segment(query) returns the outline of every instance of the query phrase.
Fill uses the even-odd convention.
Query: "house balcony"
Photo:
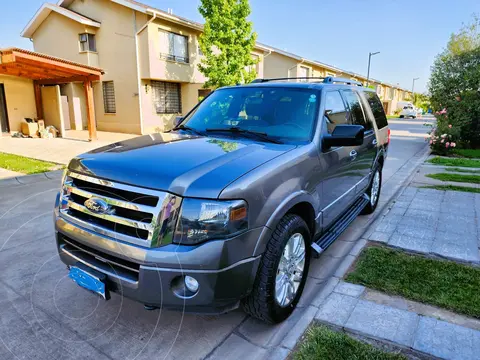
[[[139,55],[140,77],[143,79],[151,79],[163,81],[167,81],[187,83],[205,83],[205,78],[198,69],[198,65],[201,57],[198,52],[197,35],[184,33],[188,40],[187,53],[183,56],[176,55],[165,51],[168,46],[162,45],[159,35],[159,27],[155,24],[151,24],[146,30],[139,35]]]

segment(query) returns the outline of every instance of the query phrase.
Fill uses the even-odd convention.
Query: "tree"
[[[250,82],[256,78],[256,71],[254,65],[258,62],[252,58],[252,51],[255,45],[257,34],[252,31],[253,25],[247,18],[251,12],[248,0],[202,0],[198,10],[205,20],[204,30],[199,39],[200,48],[205,56],[197,67],[208,79],[204,85],[205,88],[213,88]]]
[[[423,109],[426,113],[427,112],[431,105],[430,104],[430,99],[428,95],[426,94],[418,93],[414,93],[414,96],[413,103],[415,107]]]
[[[462,53],[462,52],[474,50],[476,48],[480,47],[480,17],[474,13],[472,22],[468,24],[464,24],[458,33],[452,34],[445,50],[442,56],[454,55],[458,55]]]

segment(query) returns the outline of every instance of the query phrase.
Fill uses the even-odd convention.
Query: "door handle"
[[[356,150],[352,150],[350,153],[350,157],[352,158],[353,161],[357,156],[358,154]]]

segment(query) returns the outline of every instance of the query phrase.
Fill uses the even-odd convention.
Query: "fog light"
[[[190,276],[185,276],[184,282],[187,289],[192,292],[195,293],[198,291],[199,285],[198,281],[194,278]]]

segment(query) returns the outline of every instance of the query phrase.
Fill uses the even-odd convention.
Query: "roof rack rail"
[[[324,77],[286,77],[284,78],[261,78],[253,80],[251,83],[261,83],[273,81],[277,81],[294,80],[312,80],[310,79],[318,80],[322,80],[322,81],[326,78]]]
[[[342,83],[346,84],[347,85],[353,85],[362,86],[364,85],[360,82],[352,79],[343,78],[331,77],[328,77],[324,78],[323,82],[327,84]]]

